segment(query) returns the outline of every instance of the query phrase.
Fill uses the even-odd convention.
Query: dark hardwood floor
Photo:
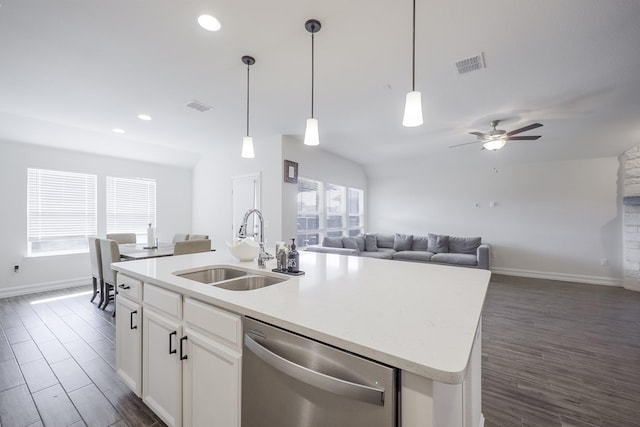
[[[617,288],[493,275],[483,317],[483,364],[482,375],[483,409],[486,427],[531,426],[549,427],[590,426],[614,427],[640,426],[640,294]],[[115,375],[115,330],[110,305],[107,311],[98,310],[89,300],[89,295],[71,296],[90,289],[83,287],[0,300],[0,426],[155,426],[164,425]],[[36,305],[33,301],[60,296],[70,297]]]
[[[95,304],[89,303],[89,286],[9,298],[0,299],[0,427],[48,426],[99,427],[151,426],[156,427],[165,425],[115,375],[115,325],[112,316],[112,304],[104,311],[97,309]],[[35,304],[31,302],[55,297],[67,297],[59,300]],[[72,296],[79,293],[84,295]]]
[[[615,427],[640,426],[640,293],[613,287],[519,278],[493,275],[484,311],[483,324],[482,407],[486,419],[485,426],[539,426],[543,427],[564,426],[591,426]]]

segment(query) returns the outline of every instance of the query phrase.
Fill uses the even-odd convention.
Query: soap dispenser
[[[295,239],[291,239],[292,241],[291,248],[288,254],[287,263],[287,271],[290,273],[299,273],[299,254],[297,250],[296,251]]]

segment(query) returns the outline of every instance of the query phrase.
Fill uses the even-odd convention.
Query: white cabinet
[[[136,395],[140,397],[142,392],[142,374],[141,370],[142,356],[142,282],[118,273],[118,288],[119,292],[116,299],[116,371],[119,376]]]
[[[142,362],[141,341],[142,320],[141,316],[142,312],[142,308],[141,304],[119,295],[116,299],[116,360],[117,372],[119,376],[136,395],[140,398],[142,391],[141,362]]]
[[[242,322],[239,316],[187,297],[183,299],[181,295],[145,282],[144,289],[142,376],[143,380],[142,399],[170,427],[240,427],[241,346]]]
[[[143,316],[143,400],[167,425],[178,427],[182,425],[181,411],[182,383],[182,365],[180,357],[180,349],[182,334],[182,327],[180,322],[145,305]]]
[[[186,358],[183,365],[183,417],[185,426],[198,427],[240,427],[240,393],[241,357],[239,353],[232,351],[204,335],[186,327],[185,334],[188,338],[186,348]]]

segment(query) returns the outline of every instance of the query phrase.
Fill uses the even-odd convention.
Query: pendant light
[[[403,126],[408,127],[414,127],[422,125],[423,121],[421,97],[421,93],[415,90],[415,42],[416,0],[413,0],[413,16],[412,47],[412,91],[408,92],[406,96],[406,100],[403,121]]]
[[[246,136],[243,137],[242,154],[240,155],[244,158],[253,158],[256,156],[254,155],[253,138],[249,134],[249,99],[250,90],[249,81],[250,83],[249,74],[250,66],[255,63],[255,59],[250,56],[242,56],[242,62],[247,65],[247,92],[246,115]]]
[[[314,19],[311,19],[305,22],[305,26],[306,30],[311,33],[312,48],[311,77],[311,118],[307,119],[304,141],[304,144],[312,146],[319,145],[318,120],[314,116],[314,34],[320,30],[321,26],[320,22]]]

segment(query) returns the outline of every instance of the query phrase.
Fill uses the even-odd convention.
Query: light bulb
[[[243,136],[243,141],[241,157],[244,158],[253,158],[255,157],[254,152],[253,142],[253,138],[249,136],[245,136],[244,138]]]
[[[485,149],[490,150],[492,151],[501,149],[505,145],[507,141],[504,139],[499,138],[501,139],[493,139],[484,143],[483,146]]]
[[[406,127],[414,127],[419,126],[423,124],[422,108],[421,97],[421,93],[418,91],[412,91],[407,93],[403,120],[402,124]]]
[[[318,121],[317,119],[313,118],[308,118],[306,124],[306,128],[304,140],[304,144],[312,146],[319,145]]]

